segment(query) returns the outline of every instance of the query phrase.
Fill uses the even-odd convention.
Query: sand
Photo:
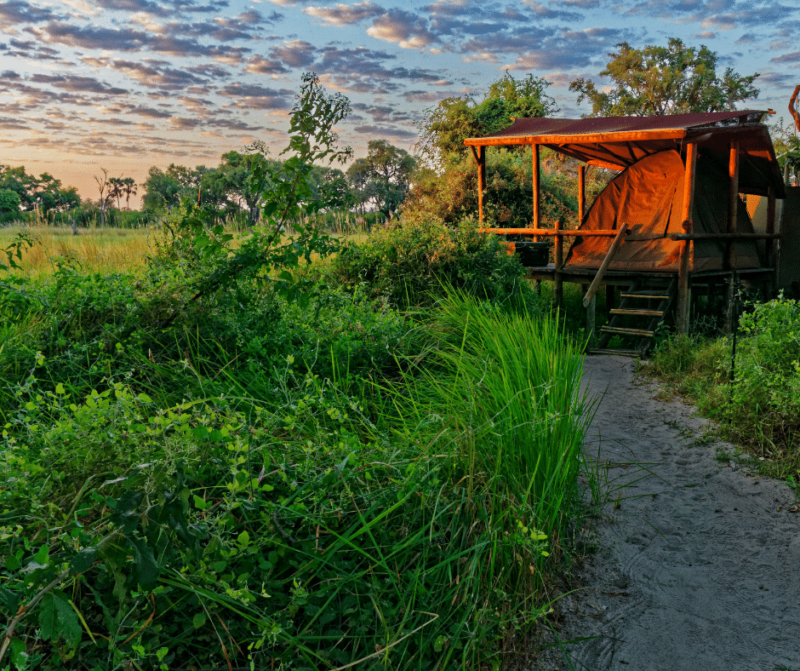
[[[647,671],[800,671],[800,518],[794,494],[786,484],[760,477],[734,460],[719,461],[719,452],[735,453],[737,449],[710,436],[708,421],[694,415],[694,408],[678,401],[666,402],[656,399],[659,388],[634,376],[637,360],[618,356],[595,356],[586,359],[584,383],[592,395],[603,395],[586,442],[586,455],[613,463],[607,477],[629,485],[612,494],[622,496],[619,507],[606,503],[595,529],[599,551],[588,558],[573,584],[579,591],[560,599],[556,635],[562,640],[597,637],[565,646],[571,663],[552,649],[541,656],[529,669],[625,669]]]

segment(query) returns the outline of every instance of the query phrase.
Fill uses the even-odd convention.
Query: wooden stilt
[[[772,275],[770,293],[774,292],[777,285],[777,273],[778,267],[775,241],[772,239],[766,239],[766,258],[768,266],[773,270]],[[774,188],[769,186],[768,191],[766,234],[774,234],[776,226],[776,201]]]
[[[728,233],[736,233],[737,229],[738,204],[739,196],[738,186],[739,176],[739,151],[738,142],[734,141],[730,145],[729,168],[729,176],[730,180],[729,193]],[[726,240],[725,269],[731,272],[727,287],[726,298],[727,303],[726,312],[726,332],[729,336],[733,332],[734,324],[734,305],[735,287],[733,270],[736,266],[736,244],[734,240]]]
[[[579,166],[578,183],[578,211],[579,225],[582,224],[585,213],[585,181],[586,167],[582,165]]]
[[[678,285],[677,323],[678,333],[687,334],[689,329],[689,279],[692,251],[691,240],[684,240],[680,255]],[[697,145],[689,142],[686,147],[686,160],[682,217],[683,221],[683,227],[688,235],[692,230],[692,220],[695,186],[695,180],[697,153]]]
[[[596,301],[596,296],[593,296],[586,306],[586,332],[588,339],[588,348],[592,349],[595,345],[595,333]]]
[[[482,225],[484,221],[484,204],[486,181],[485,154],[485,146],[480,146],[477,151],[478,173],[478,198],[479,220]]]
[[[558,309],[562,309],[563,299],[563,282],[561,274],[561,267],[563,263],[563,236],[557,235],[555,237],[554,264],[555,269],[554,274],[554,297],[555,303]],[[561,231],[561,221],[555,221],[555,231]]]
[[[532,183],[533,189],[533,228],[539,228],[541,223],[540,218],[540,148],[538,144],[532,145],[532,165],[533,179]]]

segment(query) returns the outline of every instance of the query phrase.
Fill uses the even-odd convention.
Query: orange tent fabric
[[[628,223],[631,238],[641,235],[659,235],[659,239],[644,241],[624,240],[610,265],[610,270],[677,272],[682,242],[673,241],[667,235],[683,232],[681,216],[684,193],[684,165],[677,151],[669,150],[647,156],[629,167],[612,180],[598,197],[585,216],[579,230],[616,230],[624,223]],[[727,231],[729,178],[711,159],[698,156],[693,219],[695,233],[723,233]],[[607,237],[578,237],[565,262],[568,268],[599,268],[613,240]],[[723,269],[725,245],[722,241],[694,241],[690,272]],[[750,241],[736,241],[736,269],[760,267],[755,243]],[[738,200],[737,227],[738,232],[754,232],[744,202]]]

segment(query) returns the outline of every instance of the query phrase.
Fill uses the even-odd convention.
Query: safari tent
[[[779,265],[776,222],[776,199],[784,199],[786,192],[767,127],[761,122],[766,112],[747,110],[715,113],[648,117],[607,117],[583,119],[516,118],[510,127],[490,135],[466,140],[478,164],[479,215],[483,222],[486,152],[492,146],[531,145],[533,165],[532,220],[510,228],[485,230],[493,232],[528,235],[538,239],[555,238],[555,258],[553,264],[529,269],[533,278],[555,280],[556,299],[560,301],[562,281],[590,284],[583,304],[593,311],[593,297],[600,286],[606,286],[612,296],[615,286],[628,287],[619,306],[612,310],[612,323],[603,328],[607,340],[615,333],[647,336],[673,305],[677,327],[687,331],[692,292],[731,292],[737,277],[767,289],[775,283]],[[577,230],[543,228],[540,215],[540,147],[545,147],[580,161],[578,185],[580,226]],[[585,165],[620,171],[589,207],[585,207]],[[742,195],[767,200],[764,230],[755,230]],[[613,321],[637,315],[648,318],[648,328],[614,328]],[[574,240],[565,256],[564,239]]]

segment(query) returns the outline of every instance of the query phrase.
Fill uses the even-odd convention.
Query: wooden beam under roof
[[[532,144],[553,144],[557,145],[570,144],[599,144],[670,139],[683,139],[687,134],[686,129],[662,129],[649,131],[615,132],[611,133],[566,135],[556,134],[546,135],[473,138],[465,139],[464,144],[468,146],[525,145]]]

